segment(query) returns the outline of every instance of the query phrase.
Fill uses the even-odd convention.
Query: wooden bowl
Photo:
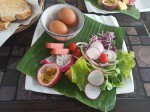
[[[26,29],[38,20],[40,16],[40,14],[36,16],[35,16],[28,25],[19,25],[18,29],[14,32],[16,33],[20,32]],[[43,10],[44,4],[44,0],[38,0],[39,4],[39,5]]]

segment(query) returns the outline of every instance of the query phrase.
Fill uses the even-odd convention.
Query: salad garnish
[[[129,53],[115,48],[115,37],[116,39],[114,32],[102,32],[102,34],[92,35],[91,39],[88,41],[90,42],[85,44],[83,41],[83,46],[81,42],[80,43],[76,43],[80,48],[82,53],[82,57],[78,58],[76,62],[69,70],[69,72],[66,72],[66,76],[72,79],[71,81],[77,85],[81,91],[86,91],[85,87],[90,87],[85,85],[89,84],[87,85],[91,84],[90,89],[94,86],[99,86],[101,92],[102,91],[109,91],[113,89],[114,88],[122,87],[124,85],[122,81],[123,78],[128,78],[130,77],[130,73],[132,69],[135,65],[134,56],[134,52],[129,52]],[[101,72],[104,78],[104,81],[102,81],[102,78],[96,78],[100,76],[99,75],[94,73],[94,76],[92,72],[95,70]],[[87,94],[87,90],[85,94],[89,97]],[[90,78],[88,77],[93,77],[95,78]],[[100,86],[99,84],[100,82]]]

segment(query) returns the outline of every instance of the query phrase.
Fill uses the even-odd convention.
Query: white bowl
[[[82,12],[77,8],[71,5],[65,4],[55,4],[57,5],[53,5],[44,10],[44,11],[41,16],[41,19],[40,19],[43,26],[46,32],[53,38],[59,41],[66,41],[72,39],[74,37],[80,32],[84,25],[84,16]],[[57,15],[59,10],[65,7],[66,7],[67,7],[72,9],[75,13],[78,19],[78,24],[74,27],[69,27],[69,34],[58,34],[54,33],[49,30],[48,31],[48,26],[51,21],[54,20],[58,20],[58,16]]]

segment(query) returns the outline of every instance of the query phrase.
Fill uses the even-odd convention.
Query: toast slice
[[[10,22],[4,22],[0,21],[0,31],[7,29],[8,25],[9,27]]]
[[[5,22],[17,20],[22,20],[27,18],[32,15],[32,10],[30,5],[29,4],[26,0],[0,0],[0,20]]]

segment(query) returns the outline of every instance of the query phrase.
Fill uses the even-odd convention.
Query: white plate
[[[44,93],[53,94],[61,94],[57,92],[50,88],[44,87],[39,85],[36,80],[31,77],[27,75],[26,74],[25,89],[28,90]],[[90,15],[88,14],[89,15],[85,14],[89,17],[99,22],[106,24],[106,25],[119,26],[117,21],[115,17],[111,16],[98,16],[91,14]],[[117,94],[129,93],[134,91],[134,87],[133,78],[132,71],[131,73],[131,77],[128,79],[123,79],[123,81],[125,85],[125,86],[121,88],[117,88]],[[35,32],[33,37],[32,44],[35,43],[35,42],[41,35],[44,31],[44,30],[40,22],[38,22]],[[123,46],[123,50],[127,51],[127,48],[124,41]]]
[[[150,11],[150,0],[136,0],[135,4],[136,8],[138,8],[140,12],[145,12]],[[97,8],[92,5],[86,0],[84,0],[85,2],[86,7],[88,11],[89,12],[93,12],[105,14],[110,13],[121,13],[116,11],[112,11],[102,10]]]

